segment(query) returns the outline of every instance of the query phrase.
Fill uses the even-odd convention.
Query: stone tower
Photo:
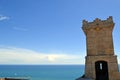
[[[120,80],[120,76],[118,68],[117,57],[114,53],[114,48],[113,43],[112,32],[114,27],[114,23],[111,16],[105,20],[101,20],[97,18],[92,22],[89,22],[85,20],[83,20],[83,23],[82,28],[86,36],[87,52],[86,60],[85,65],[85,77],[92,78],[94,80]]]

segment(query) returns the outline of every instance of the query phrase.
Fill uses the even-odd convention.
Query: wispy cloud
[[[13,27],[14,30],[23,31],[28,31],[28,29],[27,28],[19,27]]]
[[[0,15],[0,21],[11,19],[7,16]]]
[[[62,53],[61,54],[59,53],[60,54],[54,53],[48,53],[50,54],[46,53],[43,53],[37,52],[30,50],[18,48],[12,47],[0,47],[0,64],[83,64],[84,62],[84,57],[80,55],[77,55],[73,54],[73,55]]]

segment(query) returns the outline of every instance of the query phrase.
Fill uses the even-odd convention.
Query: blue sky
[[[115,27],[113,32],[114,40],[114,44],[115,52],[118,56],[118,61],[120,58],[120,45],[119,41],[120,35],[120,9],[119,11],[120,5],[120,1],[118,0],[66,0],[0,0],[0,53],[1,55],[0,59],[0,64],[84,64],[84,58],[86,54],[86,45],[85,36],[81,28],[82,26],[82,20],[85,19],[89,21],[90,22],[97,18],[104,20],[110,16],[113,16],[113,19],[115,23]]]

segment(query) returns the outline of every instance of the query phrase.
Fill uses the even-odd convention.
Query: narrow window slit
[[[100,68],[102,71],[102,63],[100,63]]]

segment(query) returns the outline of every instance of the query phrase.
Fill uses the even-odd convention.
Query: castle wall
[[[98,79],[98,77],[99,77],[103,74],[101,73],[107,74],[108,71],[108,77],[107,75],[108,79],[106,80],[120,80],[120,76],[118,68],[117,58],[118,57],[114,55],[114,50],[113,41],[112,32],[114,27],[114,23],[111,16],[110,17],[106,19],[108,20],[101,20],[97,18],[92,22],[89,22],[85,20],[83,20],[83,24],[82,28],[86,36],[87,52],[85,67],[85,77],[92,78],[94,80],[96,80],[96,75]],[[99,71],[97,74],[96,70],[97,72],[96,64],[94,63],[101,61],[102,63],[102,61],[106,63],[101,66],[105,67],[105,68],[107,72],[103,72],[105,71],[101,70],[102,72]],[[107,66],[102,66],[105,65]],[[105,77],[104,74],[103,76]],[[98,67],[99,69],[99,66]],[[100,76],[99,75],[100,73]]]
[[[97,61],[106,61],[108,63],[108,75],[109,75],[109,80],[117,80],[116,78],[118,78],[118,77],[114,77],[119,75],[119,79],[118,80],[120,80],[120,76],[118,72],[120,70],[118,69],[117,56],[110,56],[108,55],[108,56],[86,56],[86,63],[85,64],[86,66],[85,66],[85,76],[89,78],[93,78],[95,80],[96,79],[96,73],[95,73],[96,71],[95,71],[95,62],[97,62]]]

